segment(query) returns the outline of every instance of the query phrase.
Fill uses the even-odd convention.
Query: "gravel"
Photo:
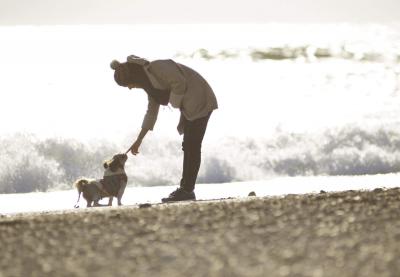
[[[253,196],[245,198],[165,204],[82,209],[54,212],[21,214],[9,216],[0,216],[0,243],[1,247],[0,276],[189,276],[398,276],[400,269],[400,188],[369,191],[352,191],[262,198]]]

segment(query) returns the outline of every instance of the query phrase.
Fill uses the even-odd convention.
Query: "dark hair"
[[[126,87],[130,84],[134,84],[139,87],[145,90],[148,95],[152,97],[155,101],[161,105],[168,105],[170,94],[170,89],[158,89],[153,86],[148,77],[142,65],[127,62],[123,63],[119,63],[118,61],[114,61],[111,63],[111,67],[115,70],[114,74],[114,78],[117,84],[121,86]]]
[[[126,62],[120,64],[115,68],[114,77],[115,80],[118,85],[126,87],[130,84],[136,84],[140,86],[146,85],[147,81],[147,76],[144,70],[142,65],[131,63]]]

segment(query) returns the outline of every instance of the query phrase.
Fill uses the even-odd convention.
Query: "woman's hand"
[[[140,140],[136,140],[132,146],[131,148],[131,152],[133,155],[137,155],[139,152],[139,148],[141,144],[141,141]]]
[[[136,140],[132,145],[130,149],[130,150],[133,155],[137,155],[139,152],[139,148],[141,144],[143,139],[149,130],[145,129],[142,128]]]

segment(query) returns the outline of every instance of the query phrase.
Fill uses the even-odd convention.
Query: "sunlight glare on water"
[[[337,60],[308,62],[303,60],[273,61],[253,61],[249,55],[241,55],[232,59],[217,59],[208,61],[200,58],[174,57],[180,53],[190,53],[202,48],[212,51],[240,49],[246,51],[259,47],[289,47],[300,45],[328,46],[334,49],[340,48],[341,43],[347,42],[358,51],[369,49],[394,52],[397,33],[387,27],[348,25],[302,25],[270,24],[266,25],[160,25],[82,26],[0,27],[1,41],[4,50],[0,54],[0,75],[6,76],[0,85],[4,106],[0,111],[0,117],[9,119],[3,122],[1,133],[30,132],[43,136],[57,136],[87,139],[101,137],[114,139],[139,130],[146,107],[147,100],[143,92],[136,90],[129,91],[116,85],[113,80],[109,62],[115,58],[122,60],[129,54],[136,54],[150,59],[171,58],[188,65],[198,71],[209,81],[218,97],[220,108],[213,116],[213,131],[208,135],[216,137],[227,136],[266,136],[277,130],[297,131],[312,130],[363,120],[366,116],[378,118],[383,112],[393,111],[400,100],[392,95],[397,80],[386,70],[387,64],[367,63],[361,64],[347,60]],[[166,108],[161,110],[156,128],[159,134],[175,136],[175,126],[180,114]],[[114,114],[118,108],[117,120]]]

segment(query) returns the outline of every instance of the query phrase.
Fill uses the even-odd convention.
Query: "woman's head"
[[[141,87],[147,82],[147,76],[142,65],[137,64],[128,62],[123,63],[117,62],[119,61],[113,60],[110,65],[113,70],[114,68],[114,78],[117,84],[121,86],[126,87],[130,86]]]

